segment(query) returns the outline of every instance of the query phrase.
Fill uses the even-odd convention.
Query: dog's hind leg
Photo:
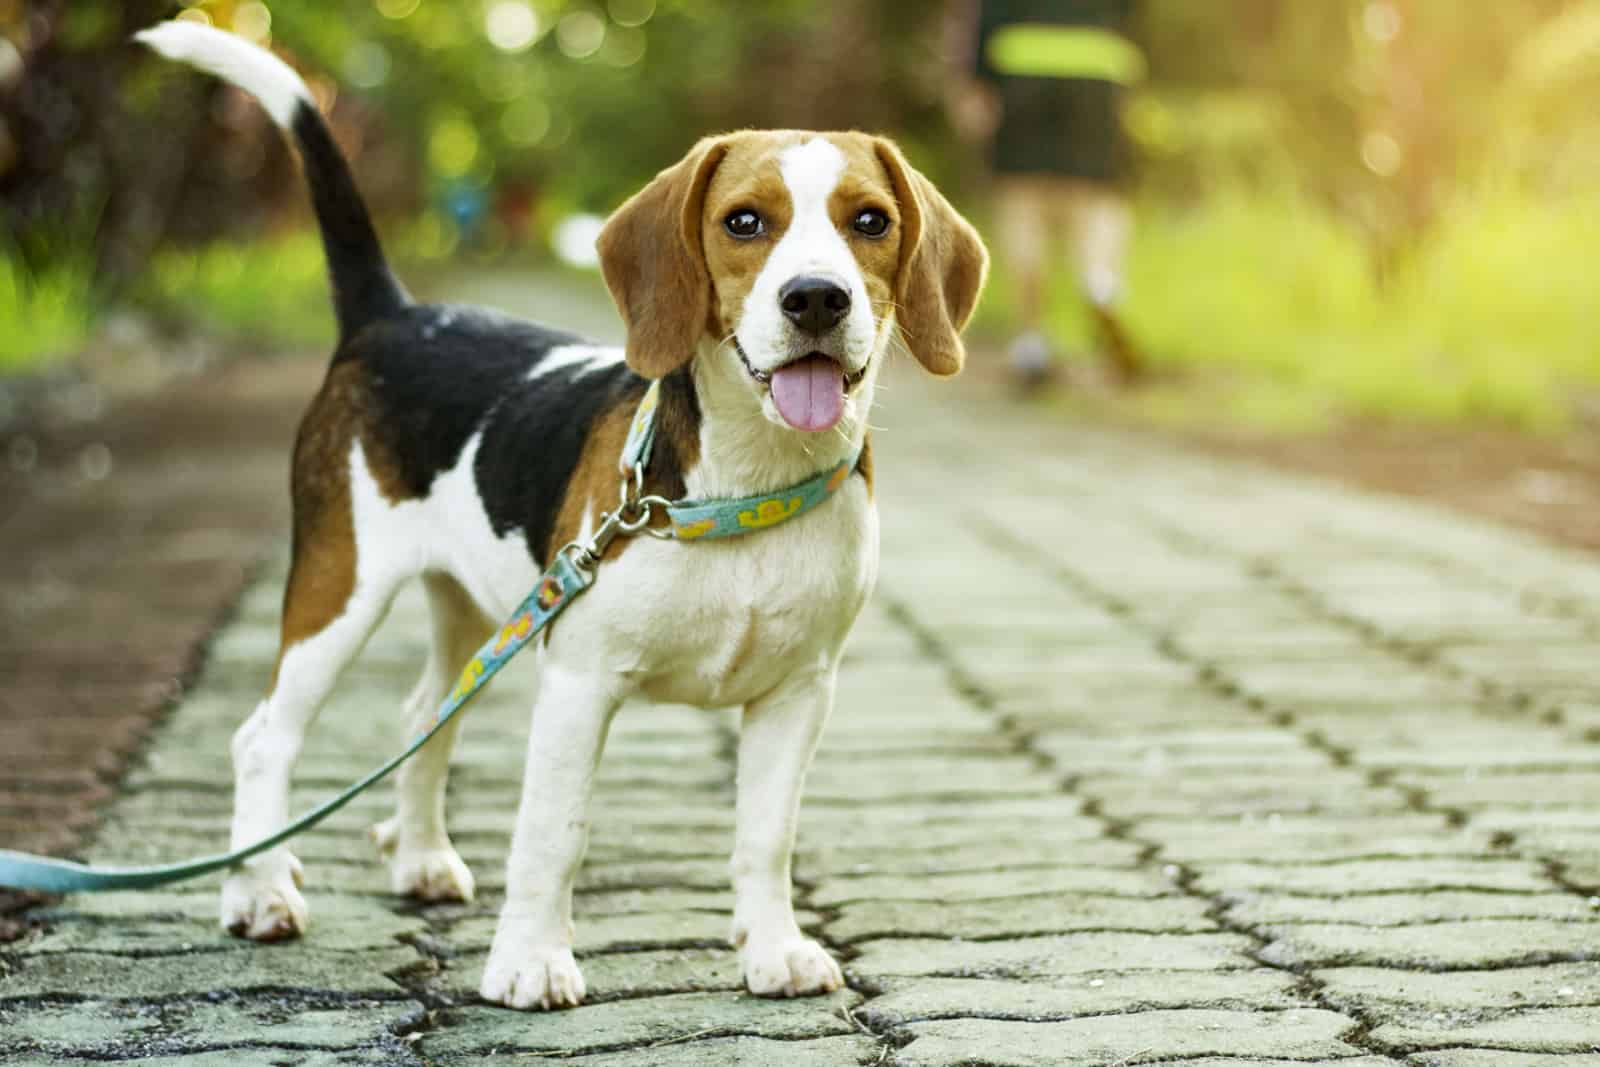
[[[372,828],[372,837],[389,862],[392,891],[426,900],[472,900],[475,879],[451,843],[445,824],[445,796],[450,760],[462,719],[457,715],[398,772],[396,815]],[[422,675],[406,704],[407,739],[431,728],[436,711],[467,662],[494,631],[493,623],[482,614],[458,581],[444,574],[430,573],[423,576],[432,618],[432,648]]]
[[[357,575],[353,536],[304,537],[304,529],[296,529],[296,553],[286,591],[279,659],[269,694],[235,734],[232,743],[235,784],[232,848],[246,847],[280,829],[288,822],[290,777],[306,733],[344,668],[354,659],[386,613],[403,574]],[[296,937],[305,930],[309,913],[300,891],[301,864],[283,845],[246,861],[224,881],[221,903],[221,923],[230,933],[255,940],[270,941]]]

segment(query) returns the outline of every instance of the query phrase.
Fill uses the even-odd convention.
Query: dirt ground
[[[1587,430],[1560,437],[1540,437],[1493,429],[1426,428],[1355,424],[1325,432],[1288,438],[1217,432],[1176,435],[1182,440],[1231,457],[1255,460],[1285,469],[1326,477],[1364,488],[1413,496],[1536,532],[1562,542],[1600,551],[1600,432]]]
[[[1285,432],[1222,427],[1198,413],[1178,429],[1137,413],[1136,395],[1115,390],[1098,369],[1078,367],[1069,376],[1025,397],[1025,402],[1060,408],[1062,418],[1088,420],[1158,437],[1225,456],[1334,480],[1370,490],[1415,497],[1537,533],[1563,543],[1590,550],[1600,550],[1600,420],[1590,418],[1568,433],[1543,435],[1489,427],[1432,426],[1349,420],[1323,430]],[[984,346],[973,352],[967,373],[996,386],[1014,387],[999,352]],[[1199,410],[1207,402],[1201,385],[1190,402]]]

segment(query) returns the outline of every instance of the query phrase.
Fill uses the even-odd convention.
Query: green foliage
[[[0,324],[0,375],[34,370],[56,360],[75,354],[86,340],[93,317],[92,262],[85,256],[58,258],[42,269],[31,271],[20,255],[8,254],[0,260]]]
[[[321,246],[315,232],[304,231],[256,241],[215,243],[199,249],[168,249],[153,258],[140,288],[137,300],[160,315],[196,324],[230,340],[268,346],[325,347],[333,342],[335,331]]]
[[[1600,316],[1593,315],[1592,261],[1600,240],[1600,195],[1553,198],[1499,185],[1452,199],[1432,233],[1380,288],[1358,233],[1315,203],[1285,189],[1263,195],[1238,187],[1220,190],[1188,209],[1146,202],[1130,259],[1129,326],[1156,365],[1189,381],[1203,371],[1214,383],[1186,396],[1158,389],[1142,401],[1158,419],[1220,419],[1276,429],[1314,425],[1349,414],[1447,422],[1489,421],[1540,430],[1559,428],[1570,418],[1573,392],[1600,389]],[[1071,281],[1061,277],[1053,288],[1051,334],[1069,347],[1088,347],[1093,338]],[[986,323],[991,330],[1005,318],[1009,284],[1002,271]]]
[[[705,133],[743,125],[777,125],[782,102],[807,98],[771,91],[771,60],[826,28],[833,15],[826,6],[795,0],[750,4],[735,0],[611,0],[607,3],[529,0],[537,32],[531,40],[505,51],[491,45],[488,30],[496,0],[377,4],[370,0],[272,0],[273,35],[304,68],[343,83],[340,90],[381,107],[385,122],[405,140],[436,188],[443,182],[529,183],[550,203],[590,210],[608,210]],[[917,38],[875,42],[873,52],[906,51]],[[380,8],[407,13],[386,18]]]
[[[254,240],[222,240],[196,248],[168,248],[156,254],[133,297],[135,303],[157,316],[185,327],[197,327],[235,343],[245,343],[269,349],[325,349],[335,341],[336,329],[321,239],[315,230],[296,230]],[[439,231],[436,218],[426,217],[386,235],[385,248],[404,276],[427,268],[446,258],[454,248]]]

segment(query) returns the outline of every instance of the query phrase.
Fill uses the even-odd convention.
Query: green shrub
[[[138,299],[162,315],[183,320],[236,343],[256,344],[270,348],[327,347],[336,337],[321,244],[315,231],[295,231],[281,236],[247,241],[223,241],[197,249],[162,250],[154,257]]]
[[[30,271],[19,254],[9,253],[0,260],[0,375],[24,372],[76,353],[89,335],[94,312],[91,261],[85,256],[65,258],[42,270]]]
[[[1210,377],[1213,388],[1198,389],[1205,411],[1256,423],[1303,424],[1341,415],[1369,415],[1432,421],[1490,421],[1535,429],[1558,428],[1570,417],[1573,390],[1600,387],[1600,316],[1594,315],[1593,250],[1600,247],[1600,196],[1536,196],[1515,187],[1486,186],[1449,203],[1439,222],[1379,286],[1368,243],[1321,206],[1293,193],[1224,189],[1189,207],[1143,204],[1129,263],[1128,323],[1154,365],[1190,379]],[[1064,271],[1053,287],[1049,324],[1053,337],[1070,348],[1088,347],[1092,335],[1071,281]],[[1005,323],[1013,303],[1002,261],[984,322],[991,330]],[[1141,402],[1175,418],[1182,403],[1166,391]]]

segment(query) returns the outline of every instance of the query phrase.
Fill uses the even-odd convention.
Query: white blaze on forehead
[[[791,198],[793,212],[789,228],[773,252],[768,268],[787,273],[777,280],[778,286],[798,275],[809,272],[830,274],[843,283],[856,295],[854,282],[859,273],[848,246],[836,229],[828,209],[830,200],[848,163],[838,147],[824,139],[816,138],[781,150],[779,157],[780,173]]]
[[[793,200],[795,224],[815,219],[819,213],[824,220],[828,220],[827,203],[846,167],[846,159],[838,147],[824,139],[816,138],[781,150],[779,155],[780,173]]]

